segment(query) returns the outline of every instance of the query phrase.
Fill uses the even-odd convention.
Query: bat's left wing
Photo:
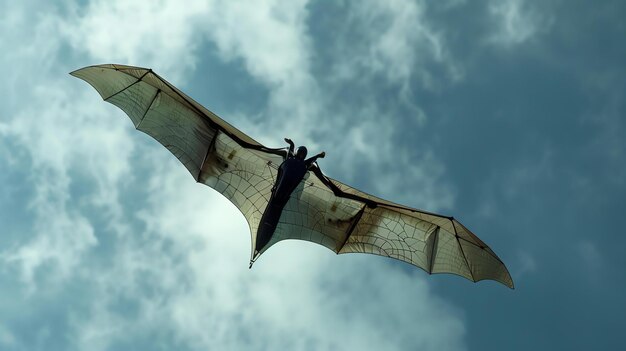
[[[253,249],[255,245],[257,229],[263,212],[267,205],[276,176],[278,166],[282,161],[285,150],[267,148],[232,126],[173,86],[150,69],[120,65],[107,64],[87,67],[74,71],[70,75],[83,79],[95,88],[104,100],[122,109],[130,118],[135,128],[149,135],[166,147],[187,169],[196,181],[210,186],[226,197],[242,212],[250,227]]]
[[[338,254],[349,253],[369,253],[397,259],[419,267],[430,274],[447,273],[458,275],[475,282],[486,279],[497,281],[513,289],[513,281],[505,265],[487,245],[454,218],[407,207],[384,200],[365,193],[325,176],[316,164],[306,178],[293,193],[283,212],[276,230],[272,238],[261,253],[279,241],[289,239],[298,239],[313,242],[324,246]]]

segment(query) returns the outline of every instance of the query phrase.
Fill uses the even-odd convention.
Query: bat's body
[[[454,218],[404,206],[367,194],[326,176],[315,162],[315,158],[324,156],[324,152],[305,161],[303,155],[292,154],[293,143],[286,139],[291,144],[289,150],[268,148],[234,127],[189,97],[149,69],[120,65],[101,65],[83,68],[71,73],[92,85],[105,100],[119,107],[129,116],[135,127],[156,139],[179,159],[196,181],[215,189],[233,203],[243,214],[249,224],[252,244],[251,263],[275,243],[289,239],[297,239],[317,243],[337,253],[368,253],[394,258],[414,265],[430,273],[450,273],[462,276],[474,282],[486,279],[495,280],[511,288],[514,282],[504,264],[486,244]]]
[[[307,171],[307,167],[304,160],[293,157],[286,159],[279,167],[277,179],[273,188],[272,193],[267,206],[263,213],[258,231],[255,251],[258,253],[267,245],[275,231],[284,208],[293,192],[302,181]]]

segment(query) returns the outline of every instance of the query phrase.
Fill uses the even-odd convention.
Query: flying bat
[[[365,193],[324,175],[316,161],[323,153],[306,160],[306,149],[294,150],[294,144],[288,138],[289,148],[268,148],[234,127],[189,97],[150,69],[114,64],[84,67],[71,73],[94,87],[104,100],[122,109],[130,118],[136,128],[154,138],[180,160],[197,182],[205,184],[219,192],[234,204],[244,215],[250,228],[252,245],[250,266],[270,247],[280,241],[288,239],[298,239],[317,243],[337,253],[369,253],[393,258],[415,265],[430,274],[441,273],[452,273],[474,281],[495,280],[513,289],[513,281],[505,265],[487,245],[454,218],[400,205]]]

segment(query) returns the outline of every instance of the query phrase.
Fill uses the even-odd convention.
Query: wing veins
[[[441,230],[454,232],[455,238],[460,252],[443,252],[453,256],[450,268],[459,272],[450,271],[442,272],[460,275],[463,260],[468,268],[472,282],[477,281],[468,260],[468,256],[473,258],[473,264],[478,264],[478,270],[475,276],[499,281],[506,285],[512,286],[512,280],[504,264],[487,245],[483,243],[470,231],[451,217],[408,207],[367,194],[324,175],[316,163],[311,170],[322,184],[311,183],[314,188],[327,189],[339,199],[343,198],[358,202],[350,204],[351,210],[345,209],[345,214],[340,216],[342,221],[350,220],[349,213],[357,210],[347,230],[337,227],[326,232],[324,221],[316,216],[311,230],[322,236],[313,240],[313,232],[308,232],[309,240],[328,247],[334,246],[326,239],[335,240],[345,235],[341,244],[338,248],[337,253],[342,251],[349,252],[360,252],[360,245],[354,246],[354,251],[352,246],[345,247],[352,235],[358,236],[362,235],[367,239],[362,244],[366,246],[371,245],[373,252],[368,253],[378,254],[400,260],[422,268],[413,261],[413,254],[418,251],[422,254],[430,253],[426,261],[428,273],[432,273],[438,257],[438,245],[442,243]],[[225,142],[234,147],[238,146],[263,159],[272,159],[276,156],[283,156],[284,149],[271,149],[264,146],[229,124],[149,69],[138,67],[110,65],[89,66],[99,70],[83,74],[79,72],[72,72],[72,74],[84,80],[97,89],[104,87],[111,91],[120,90],[105,98],[107,102],[119,95],[115,100],[120,98],[127,99],[136,104],[141,102],[134,100],[141,98],[145,103],[147,92],[143,84],[136,85],[142,81],[157,90],[147,108],[140,117],[136,127],[138,130],[146,117],[153,118],[147,115],[150,110],[158,112],[160,108],[153,108],[160,93],[164,92],[177,103],[187,108],[201,120],[205,123],[205,127],[215,130],[201,163],[196,179],[209,176],[211,181],[205,184],[219,192],[243,211],[240,206],[245,205],[246,211],[257,213],[266,195],[264,191],[256,193],[250,189],[250,185],[256,189],[257,185],[248,184],[241,194],[237,195],[239,180],[225,176],[229,174],[235,175],[243,181],[251,181],[245,174],[251,170],[241,169],[235,169],[224,172],[220,169],[210,174],[203,172],[203,168],[214,161],[212,151],[218,146],[213,146],[220,132],[224,133],[217,142],[221,142],[221,137],[228,138]],[[149,134],[172,152],[188,169],[192,169],[202,152],[202,146],[206,144],[207,139],[205,134],[203,140],[191,141],[185,139],[187,134],[181,135],[176,138],[177,129],[167,124],[160,126],[163,130],[157,130],[155,135]],[[378,226],[380,230],[372,230],[360,227],[366,233],[354,232],[361,221],[369,221],[368,217],[363,217],[366,208],[374,209],[380,207],[381,216],[398,220],[399,222],[390,222],[384,221],[370,224]],[[486,278],[480,269],[483,259],[488,257],[495,258],[503,267],[504,271],[485,272]],[[415,244],[414,240],[420,240],[413,231],[420,231],[424,234],[424,227],[430,234],[428,241],[431,245],[424,248],[420,246],[412,247],[411,243]],[[111,68],[124,74],[110,79],[117,79],[117,82],[101,78],[104,74],[100,69]],[[460,241],[461,239],[467,243],[473,244],[475,248],[466,253]],[[270,174],[274,176],[271,169],[278,166],[270,161],[266,164]],[[244,214],[252,230],[256,222]],[[250,167],[258,167],[264,164],[250,161]],[[134,96],[135,89],[140,89],[141,95]],[[193,147],[197,150],[193,156],[184,150],[194,151]],[[271,186],[261,182],[263,187],[266,191]],[[237,200],[238,196],[243,196],[245,204]],[[411,231],[401,229],[410,224]],[[491,266],[499,266],[492,261],[487,263]],[[370,211],[375,216],[380,211]],[[123,93],[132,87],[131,93]],[[490,256],[480,253],[486,250]],[[260,201],[250,202],[258,197]],[[132,113],[142,112],[137,111],[136,107],[130,106],[136,109]],[[315,207],[313,202],[306,205]],[[264,181],[272,179],[266,176]],[[348,223],[343,222],[342,228]],[[475,251],[478,247],[482,251]],[[427,223],[431,226],[423,225]],[[254,233],[252,233],[254,243]],[[366,225],[370,223],[361,223]]]
[[[453,227],[455,231],[455,238],[458,244],[463,257],[470,273],[470,275],[472,279],[472,281],[476,282],[476,278],[475,280],[471,267],[472,266],[470,266],[463,248],[459,240],[459,236],[456,230],[456,226],[454,223],[454,221],[452,221]]]
[[[490,256],[494,258],[501,263],[504,264],[496,255],[492,253],[488,250],[485,250],[486,246],[481,246],[469,240],[459,236],[458,238],[461,240],[462,240],[487,252]]]
[[[349,239],[352,233],[353,232],[364,213],[365,209],[368,205],[364,205],[355,216],[355,217],[346,234],[346,237],[337,251],[338,252],[340,252],[343,248]]]
[[[157,89],[157,91],[155,95],[152,99],[148,107],[144,113],[143,114],[139,122],[136,126],[136,129],[139,129],[139,127],[143,121],[145,117],[149,111],[156,100],[161,91],[160,89]]]
[[[434,235],[433,239],[433,243],[431,248],[431,252],[429,258],[428,274],[432,274],[435,258],[435,252],[438,245],[439,233],[440,228],[441,227],[437,226],[434,231],[432,235]]]
[[[187,98],[180,93],[175,87],[155,73],[154,75],[189,105],[190,105],[195,112],[200,115],[206,118],[210,126],[224,133],[225,134],[241,146],[243,147],[265,152],[282,156],[282,153],[279,152],[280,149],[273,149],[260,145],[255,145],[247,142],[238,137],[213,120],[212,118],[202,111],[193,103]]]
[[[134,82],[127,86],[121,90],[113,94],[108,97],[103,99],[103,100],[108,102],[108,100],[117,95],[125,91],[136,84],[140,82],[148,73],[152,72],[151,68],[150,70],[149,68],[145,73]]]
[[[365,203],[368,207],[373,208],[380,206],[389,208],[393,208],[405,210],[416,213],[420,213],[437,217],[451,220],[453,217],[438,214],[422,210],[419,210],[404,206],[392,204],[382,203],[378,201],[372,200],[355,194],[351,194],[346,192],[342,190],[336,185],[327,177],[322,173],[320,168],[317,166],[312,169],[314,173],[322,183],[328,187],[334,194],[336,196],[350,199]]]
[[[196,179],[197,183],[198,182],[200,181],[200,177],[205,164],[207,158],[212,149],[214,149],[216,141],[220,131],[216,130],[215,134],[212,139],[207,149],[207,151],[204,157]]]

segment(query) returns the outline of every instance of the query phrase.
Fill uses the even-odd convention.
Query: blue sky
[[[618,349],[626,319],[623,221],[626,211],[626,34],[624,2],[494,0],[490,1],[260,1],[254,2],[178,1],[0,1],[0,61],[4,70],[0,93],[0,350],[199,350],[203,349],[378,350],[493,350]],[[429,275],[411,266],[372,255],[336,255],[318,245],[300,242],[280,242],[248,271],[250,236],[244,217],[218,193],[195,182],[173,156],[146,135],[136,132],[123,112],[106,103],[86,84],[68,75],[71,70],[98,63],[118,63],[149,67],[235,126],[268,146],[280,147],[284,136],[328,155],[319,163],[327,174],[373,194],[412,206],[455,216],[487,242],[509,267],[517,288],[512,291],[494,282],[472,283],[457,276]]]

